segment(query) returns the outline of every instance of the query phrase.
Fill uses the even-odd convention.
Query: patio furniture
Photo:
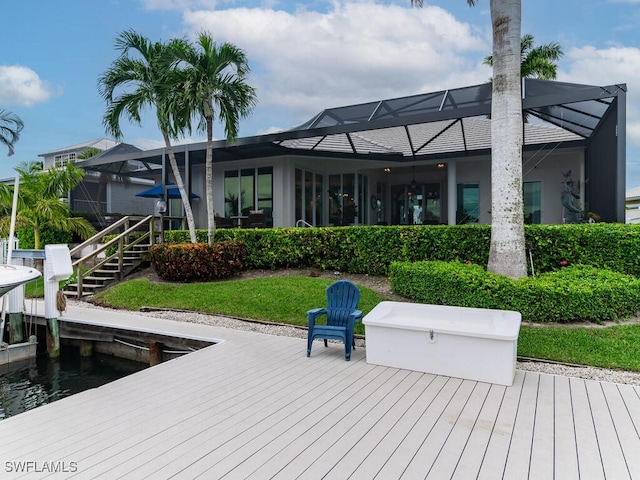
[[[215,224],[217,228],[229,228],[233,227],[233,222],[231,218],[223,217],[219,215],[215,215]]]
[[[346,362],[350,360],[352,347],[355,348],[354,333],[355,322],[362,320],[362,312],[357,309],[361,291],[352,283],[345,280],[340,280],[330,285],[326,290],[327,304],[326,308],[317,308],[307,311],[308,329],[307,357],[310,357],[313,340],[317,338],[322,338],[327,348],[327,339],[334,339],[344,341]],[[317,324],[316,320],[322,316],[326,316],[326,324]]]
[[[233,223],[233,225],[239,228],[246,228],[248,224],[248,216],[244,215],[235,215],[230,217]]]
[[[266,223],[264,210],[253,210],[249,212],[248,223],[249,228],[266,228]]]

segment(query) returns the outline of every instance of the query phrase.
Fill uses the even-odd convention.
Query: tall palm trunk
[[[184,208],[191,242],[193,243],[197,243],[194,219],[190,203],[190,200],[187,194],[182,177],[180,173],[173,149],[172,148],[168,135],[163,131],[163,135],[170,163],[177,187],[180,193]]]
[[[207,144],[205,164],[206,197],[207,211],[208,237],[208,244],[214,244],[215,228],[213,190],[213,120],[213,116],[206,116]]]
[[[491,239],[488,266],[489,271],[515,278],[527,276],[524,231],[524,223],[522,181],[522,154],[523,130],[520,66],[521,62],[520,47],[521,13],[521,0],[491,0],[491,14],[493,33],[493,79],[491,132],[492,136],[491,173],[492,177],[491,210],[492,217]]]

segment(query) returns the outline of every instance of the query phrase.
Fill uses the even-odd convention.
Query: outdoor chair
[[[228,228],[233,227],[233,224],[232,219],[228,218],[217,215],[213,218],[215,218],[215,226],[218,228]]]
[[[253,210],[249,212],[248,223],[250,228],[266,228],[266,223],[264,210]]]
[[[340,280],[330,285],[326,290],[327,304],[326,308],[317,308],[307,311],[308,331],[307,357],[310,357],[313,340],[317,338],[322,338],[327,348],[327,339],[341,340],[345,346],[345,360],[350,361],[352,347],[355,348],[354,333],[355,322],[362,320],[362,312],[358,308],[360,293],[359,289],[351,282],[344,280]],[[316,320],[322,316],[326,316],[326,323],[317,325]]]

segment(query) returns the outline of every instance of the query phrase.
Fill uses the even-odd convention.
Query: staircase
[[[116,282],[120,281],[141,266],[147,260],[150,247],[160,239],[160,229],[156,230],[156,218],[152,215],[144,217],[127,216],[103,230],[70,251],[72,259],[82,256],[72,262],[75,275],[75,283],[67,284],[62,291],[66,296],[81,299],[86,296],[92,295]],[[114,233],[118,234],[106,243],[102,243],[105,236]],[[86,250],[90,252],[83,255]]]

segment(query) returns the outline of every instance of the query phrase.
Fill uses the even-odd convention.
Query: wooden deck
[[[87,391],[0,422],[0,478],[89,478],[318,479],[556,479],[640,479],[640,387],[597,382],[518,371],[512,388],[366,364],[364,348],[355,349],[351,362],[344,362],[342,345],[315,343],[311,358],[305,358],[305,340],[129,316],[113,315],[98,319],[94,313],[91,320],[133,322],[160,331],[183,331],[188,335],[220,338],[226,341],[135,374],[99,388]],[[66,469],[48,477],[45,469]]]

